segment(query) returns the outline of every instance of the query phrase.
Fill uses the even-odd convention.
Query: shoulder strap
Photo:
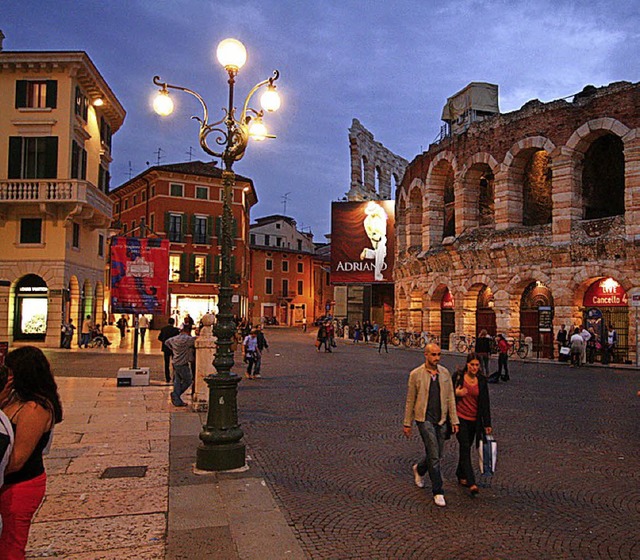
[[[9,421],[13,423],[13,421],[16,416],[22,409],[25,405],[27,403],[23,403],[12,415]]]

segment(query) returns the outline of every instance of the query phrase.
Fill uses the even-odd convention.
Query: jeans
[[[475,476],[471,458],[471,448],[474,442],[476,435],[476,421],[470,421],[459,417],[460,424],[458,433],[456,434],[459,445],[459,457],[458,466],[456,472],[457,479],[465,479],[470,486],[475,485]]]
[[[147,328],[145,327],[141,327],[139,328],[140,340],[140,344],[143,345],[145,341],[146,334]]]
[[[46,486],[46,475],[44,473],[30,480],[4,486],[0,493],[0,513],[3,525],[0,540],[0,557],[4,560],[19,560],[25,558],[25,551],[32,519],[36,511],[44,498]]]
[[[479,353],[481,360],[482,365],[482,369],[485,375],[488,376],[490,375],[489,368],[490,358],[488,353]]]
[[[500,353],[498,356],[498,378],[503,377],[506,379],[509,379],[508,360],[508,354],[504,353]],[[501,373],[504,367],[504,374]]]
[[[428,421],[422,422],[415,421],[417,426],[425,447],[425,458],[417,464],[417,470],[419,475],[424,476],[428,471],[431,482],[433,495],[443,494],[443,483],[440,462],[443,454],[444,446],[444,427]]]
[[[193,379],[190,364],[188,363],[181,365],[174,365],[174,371],[173,390],[171,394],[171,400],[174,405],[182,403],[181,395],[188,389],[191,384]]]
[[[88,343],[90,342],[91,337],[90,333],[82,333],[80,342],[79,346],[82,347],[88,347]]]
[[[255,376],[260,375],[261,365],[261,354],[257,353],[254,358],[254,364],[253,375]]]
[[[385,352],[388,353],[387,343],[387,339],[386,338],[384,339],[380,339],[378,351],[380,354],[383,345],[384,343]]]
[[[171,351],[167,349],[168,350],[163,349],[164,359],[164,367],[165,379],[167,383],[171,382],[170,366],[171,356],[172,358],[172,353]]]

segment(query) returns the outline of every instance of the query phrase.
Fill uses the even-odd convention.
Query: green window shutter
[[[232,218],[232,225],[231,230],[232,234],[232,238],[234,241],[234,247],[235,245],[235,239],[237,238],[238,234],[238,224],[236,218]]]
[[[208,215],[207,220],[207,241],[208,245],[213,243],[212,239],[213,229],[213,217]]]
[[[189,255],[189,276],[188,281],[190,282],[194,282],[195,280],[195,265],[196,257],[194,254],[190,254],[192,255]]]
[[[222,218],[219,216],[215,218],[216,237],[218,238],[220,245],[220,240],[222,237]]]
[[[185,213],[183,213],[181,222],[182,228],[181,233],[180,242],[184,242],[186,236],[188,232],[188,225],[187,221],[189,216]]]
[[[189,261],[188,259],[189,255],[182,253],[180,256],[180,282],[187,282],[189,274],[188,273],[188,267]]]
[[[169,212],[165,212],[165,220],[164,231],[166,235],[167,239],[169,237],[170,227],[170,214]]]
[[[44,177],[40,178],[50,178],[54,179],[57,178],[58,148],[58,137],[45,137],[45,154]]]
[[[17,80],[16,85],[15,108],[25,108],[27,105],[27,80]]]
[[[46,106],[49,108],[57,108],[57,80],[48,80],[46,83]]]
[[[216,283],[220,283],[221,279],[221,258],[219,255],[215,255],[214,258],[214,269],[213,282]]]
[[[85,149],[81,149],[81,170],[80,177],[82,180],[86,180],[87,164],[87,152]]]
[[[9,156],[8,179],[17,179],[21,178],[22,170],[21,162],[22,160],[22,147],[23,143],[21,137],[9,137]]]
[[[206,276],[205,281],[209,283],[210,282],[212,281],[211,259],[211,258],[210,254],[206,256],[205,265],[205,272]]]

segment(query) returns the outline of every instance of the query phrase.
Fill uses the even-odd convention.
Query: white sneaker
[[[445,507],[446,505],[444,495],[440,494],[438,494],[434,496],[434,502],[437,506],[441,507]]]
[[[412,466],[412,470],[414,475],[414,481],[417,487],[422,488],[426,487],[425,486],[425,476],[423,476],[419,475],[417,467],[417,463]]]

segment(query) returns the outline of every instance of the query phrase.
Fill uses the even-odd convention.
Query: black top
[[[174,326],[170,325],[165,325],[161,330],[158,336],[158,340],[162,341],[162,350],[165,352],[171,352],[165,345],[165,341],[179,334],[180,330]]]
[[[41,437],[31,455],[20,470],[6,475],[4,480],[5,485],[13,484],[34,479],[45,472],[42,453],[49,441],[51,435],[51,431],[46,431]],[[12,422],[11,424],[15,434],[16,432],[16,425]]]
[[[440,422],[441,418],[440,386],[438,376],[436,376],[435,380],[432,380],[429,387],[429,392],[427,404],[426,416],[425,420],[437,424]]]
[[[484,353],[488,354],[491,353],[491,339],[488,337],[480,337],[476,339],[475,348],[476,353]]]

